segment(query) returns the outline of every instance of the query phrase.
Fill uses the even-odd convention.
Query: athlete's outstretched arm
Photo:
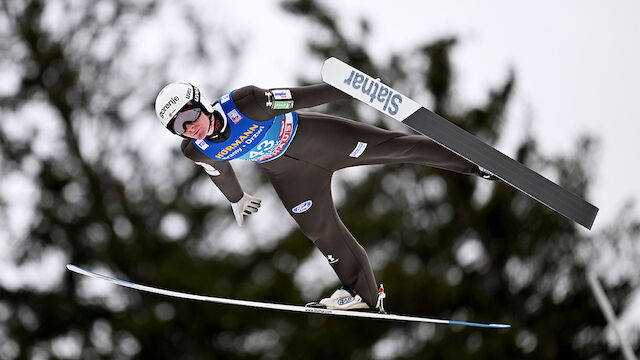
[[[325,83],[298,87],[285,87],[281,88],[265,89],[254,86],[246,86],[233,91],[232,98],[235,104],[242,113],[252,119],[257,120],[267,120],[282,114],[301,109],[308,108],[338,100],[351,99],[351,96]]]
[[[189,140],[184,140],[181,145],[182,150],[184,155],[199,165],[206,171],[210,178],[231,204],[232,210],[237,223],[242,227],[244,220],[244,216],[257,212],[261,204],[261,200],[246,193],[242,189],[230,163],[227,161],[217,161],[210,158],[195,148],[194,144]]]
[[[214,183],[231,203],[235,203],[241,200],[244,193],[230,163],[223,161],[217,161],[212,159],[205,155],[196,148],[190,140],[183,140],[181,146],[183,154],[197,164],[203,167]]]

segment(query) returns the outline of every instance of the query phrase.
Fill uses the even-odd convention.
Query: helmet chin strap
[[[213,139],[224,138],[225,131],[227,130],[227,122],[225,118],[219,114],[217,114],[219,116],[215,116],[217,111],[214,111],[214,113],[208,115],[209,119],[209,126],[207,132],[207,133],[213,128],[214,128],[214,132],[210,135],[207,136],[208,138]],[[215,131],[215,122],[216,120],[221,122],[221,129],[218,130],[220,131]]]
[[[212,128],[213,126],[213,116],[211,113],[209,116],[208,114],[209,121],[209,125],[207,131],[207,135]]]

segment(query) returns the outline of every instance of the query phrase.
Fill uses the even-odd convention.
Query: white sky
[[[601,209],[593,229],[611,222],[624,202],[630,198],[639,199],[640,166],[632,159],[639,149],[636,138],[640,127],[640,107],[635,104],[640,78],[640,1],[565,1],[560,3],[546,0],[526,3],[503,0],[442,2],[432,1],[394,1],[371,0],[366,2],[327,0],[325,4],[335,11],[342,28],[351,34],[358,30],[356,20],[363,16],[371,22],[372,30],[367,47],[378,61],[385,62],[392,51],[408,51],[420,44],[449,35],[456,35],[461,40],[453,54],[457,78],[457,94],[463,104],[483,102],[488,89],[501,83],[512,66],[516,71],[517,85],[505,131],[505,138],[497,148],[512,156],[516,144],[523,138],[526,119],[532,120],[532,128],[543,152],[549,154],[572,152],[579,134],[589,133],[599,136],[600,146],[595,159],[596,168],[589,200]],[[246,26],[244,54],[232,87],[252,84],[271,87],[291,84],[299,73],[320,78],[320,63],[309,63],[303,71],[305,40],[313,35],[313,29],[302,27],[309,24],[282,13],[275,0],[256,2],[242,0],[230,5],[220,5],[231,19],[241,19],[237,9],[249,4],[255,9],[256,18],[244,22]]]

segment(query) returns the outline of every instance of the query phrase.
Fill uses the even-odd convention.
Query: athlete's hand
[[[261,204],[261,200],[246,193],[243,193],[243,197],[237,202],[231,204],[233,212],[235,216],[237,222],[241,227],[243,224],[243,219],[245,215],[249,215],[257,212]]]

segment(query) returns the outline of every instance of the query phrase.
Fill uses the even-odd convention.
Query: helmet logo
[[[198,104],[200,101],[200,93],[199,89],[194,86],[193,88],[194,90],[194,98],[193,98]]]
[[[180,99],[178,98],[180,97],[174,96],[165,104],[159,113],[160,118],[164,118],[165,113],[171,106],[172,105],[176,105],[178,100]]]

